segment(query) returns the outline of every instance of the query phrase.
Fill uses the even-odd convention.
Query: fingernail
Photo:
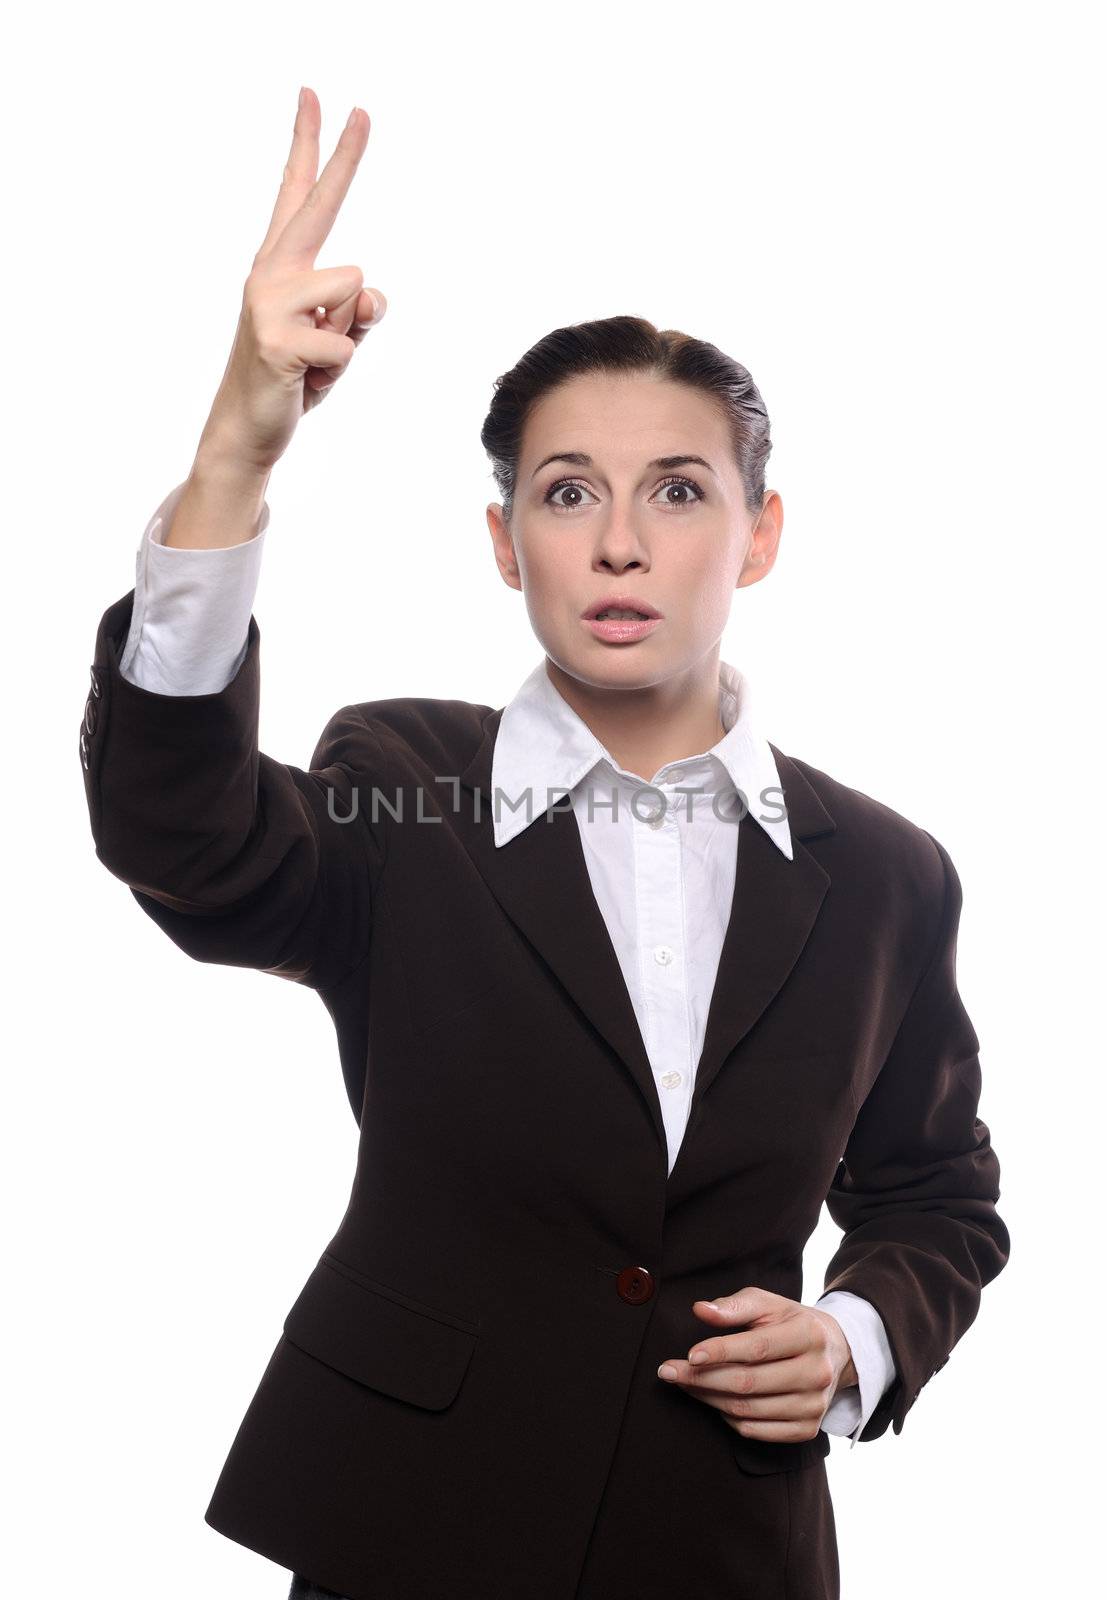
[[[358,107],[355,106],[350,114],[346,125],[347,129],[351,128],[354,124],[357,115]]]
[[[366,327],[370,326],[380,317],[381,311],[381,305],[379,299],[369,290],[369,295],[373,308],[372,316],[367,319],[358,319],[358,327]]]
[[[676,1377],[676,1369],[670,1364],[661,1364],[658,1370],[658,1376],[664,1379],[672,1379]]]
[[[690,1355],[689,1359],[692,1364],[699,1364],[708,1361],[708,1352],[701,1350],[697,1350]]]

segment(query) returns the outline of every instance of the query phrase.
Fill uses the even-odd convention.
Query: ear
[[[504,520],[502,504],[494,501],[486,507],[486,517],[493,545],[496,562],[504,581],[508,586],[521,590],[522,586],[512,536]]]
[[[772,569],[776,558],[783,526],[783,502],[777,491],[767,491],[759,514],[751,531],[748,549],[735,588],[746,587],[765,578]]]

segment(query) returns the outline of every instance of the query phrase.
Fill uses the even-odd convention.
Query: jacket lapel
[[[614,948],[593,892],[576,819],[567,800],[541,814],[500,850],[494,845],[491,781],[492,754],[502,707],[486,716],[482,741],[458,781],[481,796],[478,809],[464,811],[477,819],[463,834],[478,869],[507,914],[615,1052],[641,1091],[663,1151],[666,1133],[653,1071]],[[798,768],[772,745],[792,831],[794,855],[790,862],[755,819],[745,817],[734,832],[737,855],[734,892],[695,1080],[689,1123],[714,1077],[781,988],[808,939],[831,879],[802,841],[833,829],[836,824]]]
[[[829,875],[807,848],[804,840],[835,829],[834,821],[798,768],[770,744],[780,777],[793,843],[793,858],[790,862],[754,818],[746,816],[736,830],[737,863],[730,913],[707,1019],[704,1043],[696,1073],[692,1112],[731,1052],[754,1025],[782,987],[805,946],[831,881]]]

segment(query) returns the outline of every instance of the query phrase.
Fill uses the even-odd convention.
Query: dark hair
[[[494,397],[479,437],[493,464],[493,474],[503,501],[505,522],[511,520],[519,456],[525,424],[535,402],[560,383],[580,373],[638,371],[695,386],[718,399],[729,423],[735,461],[742,479],[747,510],[760,512],[765,492],[765,466],[772,447],[768,415],[760,393],[747,368],[712,344],[674,329],[659,330],[645,318],[623,315],[556,328],[531,347],[510,370],[496,379]]]

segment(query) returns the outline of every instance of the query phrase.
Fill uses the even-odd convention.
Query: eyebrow
[[[708,461],[698,455],[686,454],[679,454],[657,458],[647,463],[647,468],[662,470],[672,470],[681,466],[694,465],[702,466],[716,476],[715,470]],[[563,452],[552,454],[539,463],[532,474],[532,478],[546,466],[556,461],[585,468],[591,467],[595,464],[590,456],[581,452]]]

